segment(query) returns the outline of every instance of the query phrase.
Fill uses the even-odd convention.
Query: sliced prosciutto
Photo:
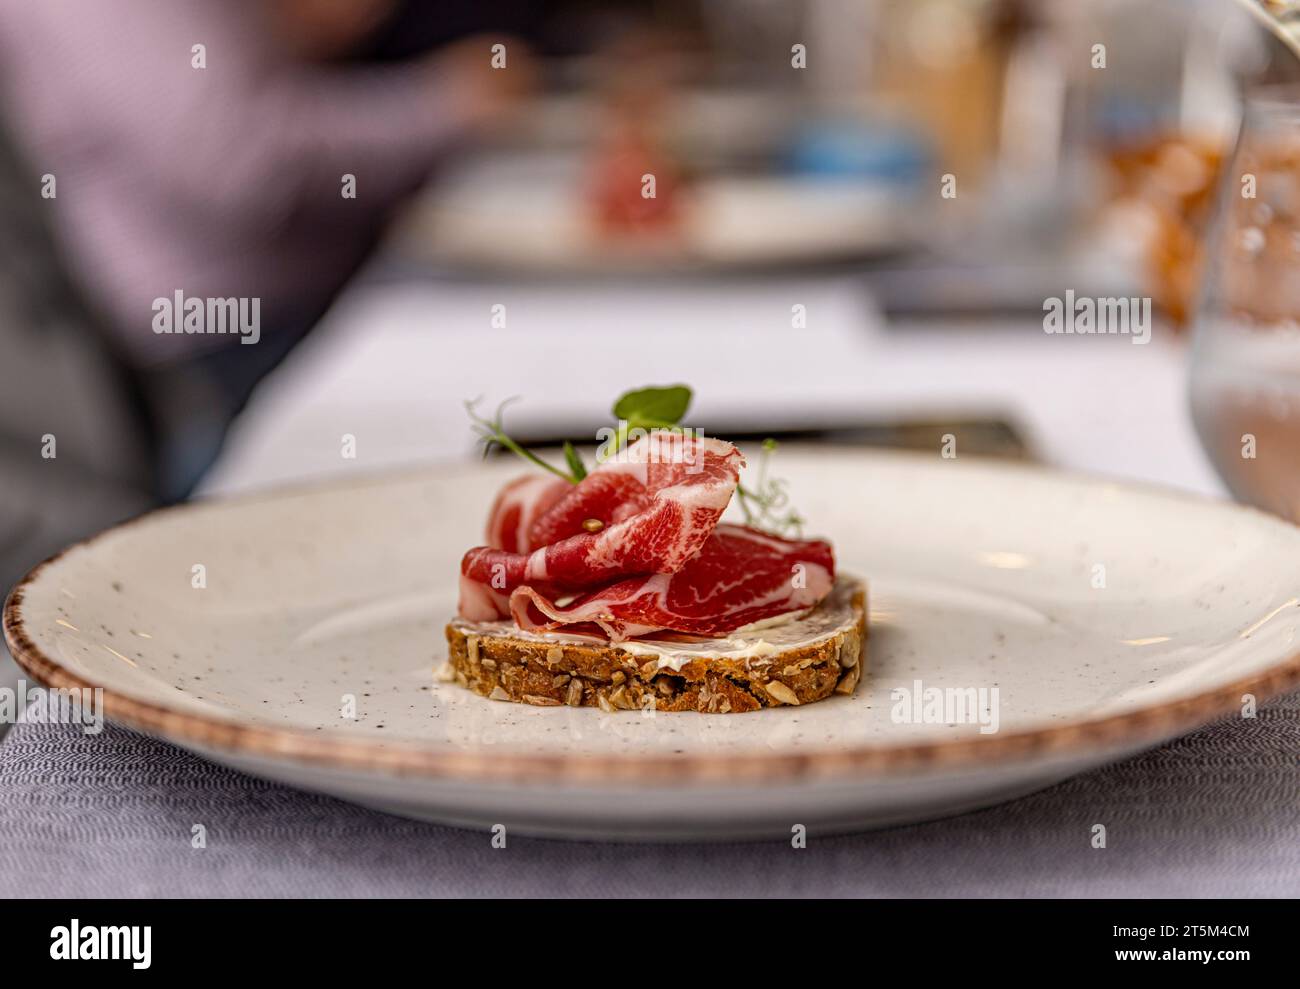
[[[530,585],[554,594],[590,589],[627,576],[676,572],[697,554],[714,529],[735,490],[744,457],[730,443],[683,434],[653,433],[598,467],[529,525],[526,545],[538,547],[526,553],[488,546],[471,549],[461,561],[461,615],[473,621],[509,616],[504,600],[516,587]],[[509,509],[495,509],[488,529],[515,533],[513,545],[519,545],[518,529],[497,521]],[[550,488],[537,488],[533,497],[550,497]],[[509,503],[510,488],[497,502]],[[520,507],[518,517],[525,518],[530,512]]]
[[[527,553],[551,540],[535,541],[532,536],[533,527],[544,514],[574,488],[563,478],[542,474],[530,474],[522,476],[507,484],[498,495],[490,511],[486,534],[487,546],[494,549],[517,553]]]
[[[828,594],[834,581],[834,559],[831,545],[821,540],[793,541],[741,526],[724,524],[718,526],[697,555],[676,573],[625,578],[561,604],[533,586],[518,586],[509,597],[511,613],[520,629],[587,631],[590,625],[614,642],[665,630],[706,637],[725,636],[746,625],[814,607]]]
[[[742,526],[718,524],[738,484],[743,457],[730,443],[678,433],[652,433],[593,471],[579,484],[539,476],[517,479],[500,493],[490,513],[487,545],[471,549],[462,560],[460,614],[471,622],[511,618],[524,630],[558,629],[604,636],[614,641],[663,631],[708,637],[725,635],[751,623],[810,610],[829,592],[835,576],[831,545],[819,540],[791,540]]]

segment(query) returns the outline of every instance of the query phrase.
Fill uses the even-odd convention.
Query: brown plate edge
[[[280,758],[328,768],[462,781],[589,784],[642,782],[659,784],[748,783],[864,777],[959,769],[992,762],[1080,754],[1092,750],[1157,743],[1239,709],[1243,694],[1253,694],[1260,703],[1300,685],[1299,653],[1263,672],[1195,696],[1113,716],[1022,732],[900,746],[870,746],[784,755],[766,753],[661,757],[571,756],[433,749],[317,736],[294,730],[245,725],[215,717],[183,712],[104,689],[103,712],[113,722],[174,742],[246,755]],[[97,686],[57,664],[37,647],[24,629],[21,608],[25,587],[38,575],[43,563],[14,588],[3,606],[4,637],[19,667],[41,684],[53,688],[93,689]]]

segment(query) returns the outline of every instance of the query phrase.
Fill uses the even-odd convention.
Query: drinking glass
[[[1214,466],[1235,497],[1300,523],[1300,88],[1266,90],[1247,98],[1236,147],[1222,177],[1217,215],[1206,256],[1202,298],[1194,324],[1190,399],[1197,432]]]

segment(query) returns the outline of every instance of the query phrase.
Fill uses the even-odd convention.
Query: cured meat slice
[[[697,556],[675,573],[645,575],[621,579],[562,604],[552,595],[533,585],[517,586],[508,598],[512,616],[522,630],[590,631],[616,641],[664,630],[709,637],[723,636],[752,623],[815,607],[830,590],[836,573],[831,544],[821,540],[789,540],[740,525],[718,525]]]
[[[497,496],[490,511],[486,534],[487,547],[514,553],[526,553],[552,540],[534,541],[531,536],[534,524],[574,487],[563,478],[534,473],[521,476],[506,485]]]
[[[505,548],[520,545],[519,523],[527,513],[523,508],[514,514],[506,490],[504,507],[494,511],[488,527],[502,547],[478,547],[467,552],[461,565],[461,614],[470,621],[508,616],[502,599],[517,587],[529,584],[548,596],[588,590],[628,576],[674,573],[695,556],[713,531],[735,489],[744,457],[730,443],[686,434],[652,433],[602,465],[563,495],[530,526],[525,545],[537,547],[526,553]],[[550,497],[550,489],[535,489],[533,498]],[[591,519],[602,526],[592,533],[583,526]]]
[[[598,469],[576,487],[572,486],[538,518],[531,531],[534,542],[532,548],[551,544],[585,532],[584,523],[594,518],[604,525],[624,521],[651,507],[651,497],[641,479],[628,473]]]

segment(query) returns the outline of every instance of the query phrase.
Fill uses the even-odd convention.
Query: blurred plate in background
[[[439,266],[551,274],[728,269],[772,265],[798,265],[893,255],[914,246],[914,211],[894,183],[863,178],[792,175],[718,175],[700,178],[679,193],[680,220],[665,232],[612,234],[598,228],[584,163],[580,154],[534,152],[476,159],[451,174],[445,174],[405,213],[389,247],[396,256]]]

